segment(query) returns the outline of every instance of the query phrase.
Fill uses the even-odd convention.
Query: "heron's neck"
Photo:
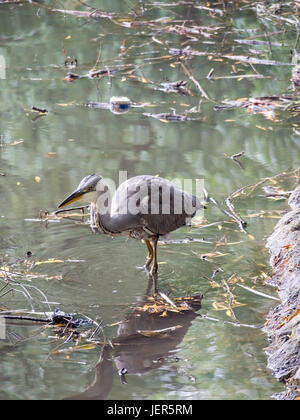
[[[93,200],[91,204],[91,224],[97,227],[101,231],[108,234],[111,233],[116,233],[116,231],[113,227],[111,212],[111,202],[112,196],[108,187],[105,193],[99,194],[97,200]]]

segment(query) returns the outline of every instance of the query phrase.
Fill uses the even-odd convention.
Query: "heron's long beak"
[[[84,193],[81,189],[77,189],[79,190],[76,190],[66,198],[63,202],[59,204],[58,208],[64,207],[65,206],[75,201],[80,200]]]

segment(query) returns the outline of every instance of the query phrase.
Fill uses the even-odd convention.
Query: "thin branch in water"
[[[89,338],[89,341],[91,341],[97,333],[101,330],[102,334],[104,338],[104,340],[106,340],[105,333],[104,335],[104,330],[102,326],[103,322],[103,321],[102,319],[95,329]]]
[[[0,293],[8,286],[9,282],[7,281],[5,285],[4,283],[4,286],[0,289]]]
[[[22,293],[25,297],[30,306],[32,311],[35,312],[34,305],[33,307],[32,301],[33,299],[24,286],[20,283],[18,285],[24,290],[20,290],[13,288],[13,289],[15,292]]]
[[[233,203],[233,199],[236,194],[240,193],[243,189],[243,187],[231,194],[225,199],[225,203],[230,210],[231,214],[234,219],[238,224],[242,232],[247,234],[246,230],[245,229],[247,225],[247,222],[240,218],[235,211],[235,209]]]
[[[216,207],[229,217],[233,219],[238,225],[240,229],[243,233],[247,234],[245,228],[247,224],[247,223],[240,218],[235,212],[231,213],[221,207],[213,197],[209,197],[209,201],[210,201],[217,206]]]
[[[102,48],[101,42],[100,40],[99,46],[99,50],[97,58],[95,63],[92,69],[91,70],[91,71],[95,71],[98,66],[99,63],[101,58]]]
[[[38,291],[42,296],[44,298],[44,302],[42,303],[46,303],[46,304],[51,312],[52,309],[49,302],[48,303],[48,299],[46,295],[37,287],[33,285],[27,285],[27,287],[30,287]]]
[[[12,289],[10,289],[2,294],[1,296],[0,294],[0,298],[4,297],[6,295],[11,292],[13,292],[14,289],[10,288]]]
[[[235,297],[233,293],[231,291],[229,286],[225,280],[226,279],[222,279],[221,282],[225,291],[227,292],[228,296],[227,300],[228,306],[229,311],[232,319],[237,322],[239,322],[238,321],[233,310],[232,305],[234,305],[235,301]]]
[[[221,322],[225,324],[229,324],[233,326],[239,327],[243,327],[256,329],[260,329],[261,327],[260,325],[246,324],[241,323],[237,321],[237,322],[230,321],[224,320],[219,319],[214,317],[208,316],[204,314],[200,314],[199,316],[200,318],[210,320],[216,322]]]
[[[238,283],[235,283],[239,286],[248,291],[260,296],[270,299],[278,301],[280,301],[280,299],[258,291],[246,286],[242,285]]]
[[[33,322],[51,323],[53,321],[50,319],[40,318],[24,316],[20,315],[21,316],[13,315],[3,315],[3,318],[13,320],[34,321]]]
[[[203,89],[200,84],[194,77],[191,73],[183,63],[181,63],[181,67],[182,67],[184,72],[195,85],[198,89],[202,95],[204,97],[209,100],[211,100],[210,99],[206,93]]]

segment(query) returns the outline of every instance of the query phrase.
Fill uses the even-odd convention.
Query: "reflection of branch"
[[[247,223],[243,220],[236,214],[232,205],[231,203],[231,207],[228,206],[232,212],[232,213],[229,212],[221,207],[218,203],[213,197],[209,197],[209,201],[210,201],[215,204],[218,209],[231,218],[238,224],[240,228],[243,233],[247,233],[245,229]],[[234,195],[234,193],[231,194]]]
[[[13,292],[13,289],[12,288],[2,294],[1,296],[0,294],[0,298],[4,297],[5,295],[11,292]],[[8,285],[3,286],[5,287]],[[1,290],[3,290],[2,288]]]
[[[251,190],[245,195],[248,196],[259,186],[269,181],[272,181],[282,177],[293,176],[297,177],[296,173],[300,171],[300,166],[294,170],[287,172],[284,171],[271,177],[262,178],[254,184],[249,184],[251,185],[244,186],[233,192],[225,199],[225,203],[230,210],[231,214],[223,210],[227,214],[233,218],[238,224],[241,230],[246,234],[245,228],[248,224],[242,218],[236,214],[233,203],[233,199],[240,196],[240,195],[244,194],[247,189]],[[213,199],[210,200],[213,201]],[[298,176],[299,178],[299,173]]]
[[[226,291],[228,295],[227,304],[228,302],[228,307],[231,317],[234,321],[238,322],[233,310],[232,306],[235,304],[235,299],[234,295],[231,291],[229,286],[225,280],[223,278],[222,280],[222,284],[225,291]]]
[[[5,277],[5,284],[1,289],[0,291],[4,290],[4,288],[8,286],[6,285],[10,285],[11,289],[0,296],[1,297],[2,297],[11,291],[13,292],[22,293],[26,299],[30,306],[32,311],[34,312],[34,307],[32,302],[34,302],[34,298],[31,295],[27,289],[28,288],[34,289],[35,290],[43,297],[44,301],[43,303],[46,303],[51,312],[51,308],[49,302],[45,293],[40,290],[37,286],[26,284],[25,286],[22,282],[15,280],[14,280],[8,275],[15,274],[19,276],[23,276],[22,275],[21,273],[9,273],[5,270],[0,270],[4,273]],[[19,290],[16,286],[20,287],[23,290]]]
[[[238,153],[236,153],[229,157],[242,169],[244,169],[242,164],[240,163],[238,159],[244,155],[245,153],[246,152],[242,151]]]
[[[257,182],[253,184],[247,185],[230,194],[229,198],[233,198],[238,195],[240,195],[245,192],[246,189],[250,189],[250,192],[245,195],[248,196],[259,186],[264,183],[268,181],[272,181],[282,177],[290,177],[294,176],[299,179],[300,173],[300,166],[295,169],[287,172],[284,171],[271,177],[262,178]],[[298,176],[296,175],[297,173],[298,171]]]
[[[247,233],[245,230],[246,225],[247,227],[247,222],[240,218],[235,211],[234,206],[232,202],[234,197],[236,193],[240,193],[238,192],[243,189],[243,187],[239,190],[238,190],[230,195],[226,198],[225,202],[227,206],[230,210],[231,211],[231,215],[238,224],[242,232]]]
[[[184,72],[196,86],[201,93],[203,97],[204,97],[209,100],[210,99],[206,93],[203,89],[200,84],[194,77],[183,63],[181,63],[182,69],[183,67]]]

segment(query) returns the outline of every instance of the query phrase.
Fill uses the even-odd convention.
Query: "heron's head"
[[[63,202],[59,204],[58,208],[60,208],[70,204],[71,203],[79,200],[87,202],[96,202],[98,198],[102,177],[94,174],[93,175],[89,175],[83,178],[76,190],[69,195]]]

